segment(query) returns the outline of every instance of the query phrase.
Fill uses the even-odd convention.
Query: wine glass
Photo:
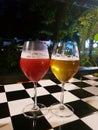
[[[20,62],[20,66],[23,72],[28,79],[33,82],[34,86],[34,104],[30,104],[26,106],[23,110],[24,117],[25,116],[29,118],[38,118],[44,115],[41,112],[41,110],[43,110],[44,114],[47,110],[44,104],[38,103],[37,102],[37,84],[40,79],[42,79],[48,70],[50,64],[50,60],[47,46],[45,41],[41,41],[37,40],[38,41],[26,41],[23,46],[23,49],[21,55]]]
[[[66,104],[65,106],[64,101],[64,87],[65,83],[75,75],[79,68],[79,54],[77,44],[76,42],[58,42],[60,43],[56,43],[54,47],[53,52],[51,56],[51,69],[56,78],[60,81],[62,85],[61,89],[61,93],[60,102],[59,104],[53,104],[51,108],[52,113],[53,113],[58,116],[63,117],[71,116],[73,114],[74,110],[71,105]]]

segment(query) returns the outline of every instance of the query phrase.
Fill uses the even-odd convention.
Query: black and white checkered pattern
[[[32,82],[28,82],[16,84],[12,84],[1,86],[0,87],[0,124],[7,123],[11,124],[9,125],[11,126],[4,130],[32,130],[32,129],[37,130],[98,130],[98,112],[97,114],[98,106],[98,77],[95,77],[91,75],[85,75],[82,82],[78,79],[77,78],[73,78],[65,85],[64,98],[64,103],[66,103],[70,105],[74,108],[74,113],[72,116],[68,117],[58,117],[52,114],[50,110],[49,111],[47,115],[45,115],[39,119],[34,123],[36,123],[35,128],[32,128],[33,124],[32,121],[24,117],[22,113],[22,109],[28,104],[33,103],[34,91],[33,84]],[[61,88],[61,84],[60,83],[57,79],[53,78],[51,79],[44,79],[39,81],[37,89],[37,96],[38,102],[45,104],[49,108],[52,104],[60,101]],[[3,130],[1,127],[0,130]]]

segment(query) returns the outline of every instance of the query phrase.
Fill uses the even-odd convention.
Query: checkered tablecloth
[[[91,75],[85,75],[84,77],[83,75],[82,83],[79,78],[73,78],[67,83],[65,85],[64,90],[65,88],[64,95],[64,103],[66,103],[70,105],[74,108],[74,113],[72,116],[68,117],[58,117],[53,114],[50,109],[49,109],[48,113],[36,121],[35,126],[36,127],[32,127],[33,125],[32,120],[26,119],[22,113],[22,109],[28,104],[33,103],[34,91],[33,83],[31,82],[20,83],[16,84],[11,84],[5,85],[0,86],[0,126],[3,125],[5,126],[1,127],[0,130],[34,130],[84,130],[98,130],[98,111],[97,113],[98,107],[98,77],[95,77]],[[61,86],[60,82],[56,79],[55,78],[51,79],[44,79],[39,81],[38,83],[37,92],[37,96],[38,102],[45,104],[48,109],[51,105],[60,101],[61,90]]]

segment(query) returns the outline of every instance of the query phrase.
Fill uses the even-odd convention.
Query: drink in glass
[[[75,42],[70,42],[72,43],[67,42],[63,42],[61,43],[57,43],[55,44],[53,52],[51,56],[51,69],[56,78],[60,81],[62,85],[61,90],[61,92],[60,103],[55,105],[54,103],[51,108],[51,109],[54,114],[61,117],[65,117],[66,115],[66,117],[72,115],[72,114],[74,110],[71,106],[67,104],[65,106],[64,101],[64,86],[66,82],[74,76],[77,72],[79,68],[79,54],[77,46],[77,43]],[[71,112],[70,110],[71,108]]]
[[[41,113],[41,109],[45,110],[44,112],[46,112],[46,109],[45,105],[40,103],[37,103],[37,89],[36,89],[38,81],[44,77],[44,76],[48,70],[50,64],[50,60],[48,52],[48,50],[47,46],[43,40],[43,42],[41,41],[26,41],[24,44],[23,49],[21,55],[20,62],[20,66],[23,72],[27,78],[33,82],[34,86],[34,92],[35,90],[34,99],[34,104],[30,104],[26,106],[23,110],[24,115],[29,118],[38,118],[44,115],[42,114]]]
[[[55,58],[51,60],[51,69],[56,78],[61,82],[66,82],[74,76],[78,70],[79,64],[79,59],[77,59],[77,58],[73,60],[73,59],[68,60],[67,58],[66,60],[66,57],[62,59],[62,57],[59,59],[55,57]]]
[[[26,77],[28,77],[31,81],[36,82],[37,82],[41,79],[43,78],[47,71],[49,67],[50,60],[48,59],[41,59],[43,58],[39,59],[41,58],[38,59],[38,56],[36,59],[30,58],[32,59],[28,58],[25,58],[21,57],[20,63],[22,71],[25,73]]]

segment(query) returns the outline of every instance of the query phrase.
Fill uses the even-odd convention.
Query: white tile
[[[0,93],[0,103],[8,102],[7,101],[6,94],[4,93]]]
[[[82,81],[93,86],[98,85],[98,82],[93,80],[84,80]]]
[[[49,93],[46,89],[42,87],[38,87],[37,90],[37,96],[40,96],[49,94]],[[29,88],[31,89],[26,89],[27,93],[31,96],[29,97],[34,97],[34,88]]]
[[[88,116],[81,119],[83,121],[89,126],[93,129],[91,130],[98,130],[98,112],[94,113]]]
[[[82,99],[84,101],[97,109],[98,109],[98,97],[97,96],[94,96],[90,97]]]
[[[80,89],[80,88],[73,84],[69,83],[65,83],[64,88],[64,89],[69,91],[70,90]],[[62,87],[61,83],[59,86]]]
[[[5,91],[8,92],[20,90],[23,90],[24,88],[22,84],[10,84],[8,85],[4,85]]]
[[[25,90],[27,91],[27,93],[31,96],[29,97],[34,97],[34,88],[30,88]]]
[[[55,115],[51,112],[51,108],[48,113],[45,117],[49,123],[50,123],[52,127],[56,127],[61,125],[66,124],[73,121],[77,120],[78,118],[76,115],[72,114],[71,116],[67,117],[60,117]]]
[[[42,86],[49,86],[57,84],[49,79],[42,79],[44,80],[40,80],[38,83]]]
[[[10,117],[6,117],[4,118],[0,118],[0,125],[2,123],[6,123],[11,122],[11,118]]]
[[[40,96],[49,94],[49,93],[46,89],[42,87],[38,87],[37,90],[37,96]]]
[[[90,79],[92,80],[97,79],[98,79],[98,77],[96,77],[92,75],[86,75],[82,76]]]
[[[68,82],[80,82],[80,80],[75,78],[71,78]]]
[[[66,103],[74,101],[79,100],[79,98],[67,91],[64,91],[64,103]],[[52,95],[59,101],[60,101],[61,93],[62,92],[57,92],[59,93],[53,93]]]
[[[5,118],[0,119],[0,130],[13,130],[12,121],[11,123],[11,118],[9,117]]]
[[[9,107],[11,116],[17,115],[22,113],[23,109],[26,105],[31,104],[33,105],[33,100],[29,98],[27,99],[18,100],[14,101],[8,102]]]
[[[93,86],[84,88],[83,89],[95,95],[98,95],[98,88]]]

